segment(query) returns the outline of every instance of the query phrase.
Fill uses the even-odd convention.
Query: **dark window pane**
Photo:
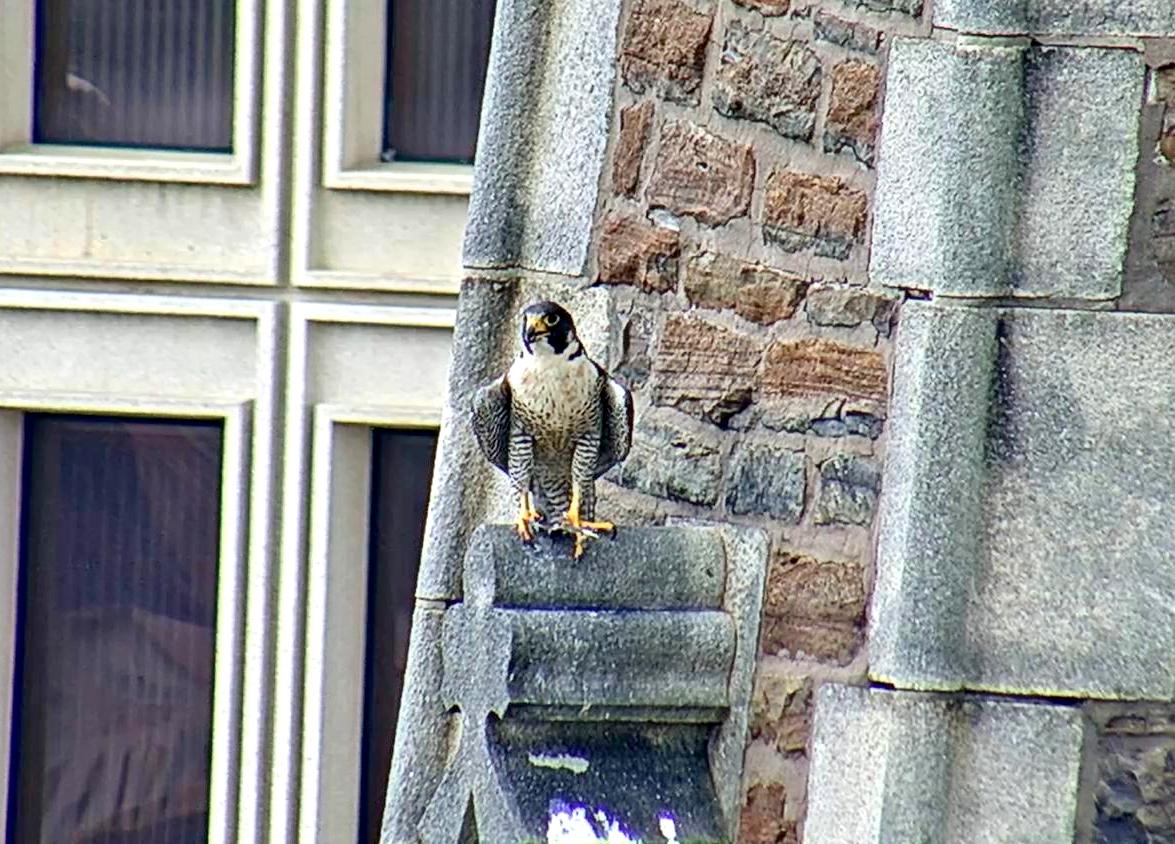
[[[235,0],[37,0],[38,34],[35,113],[33,138],[36,143],[86,144],[222,151],[231,150],[234,54]]]
[[[360,813],[360,844],[378,843],[409,641],[417,572],[422,544],[437,437],[435,432],[378,428],[373,434],[372,499],[369,568],[366,670]]]
[[[475,153],[482,96],[488,60],[496,0],[389,0],[389,46],[386,105],[385,160],[400,160],[472,162]]]
[[[207,844],[207,827],[222,431],[218,423],[30,415],[25,426],[17,702],[8,842],[27,844]]]

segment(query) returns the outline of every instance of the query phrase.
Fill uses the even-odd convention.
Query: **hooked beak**
[[[542,336],[548,334],[549,330],[544,321],[542,315],[533,315],[526,318],[526,330],[528,337],[533,338]]]

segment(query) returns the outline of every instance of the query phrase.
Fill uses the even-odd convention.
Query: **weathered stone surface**
[[[1012,702],[989,698],[968,698],[830,685],[818,690],[812,742],[805,840],[824,844],[874,844],[923,841],[938,844],[996,844],[1000,842],[1032,842],[1036,844],[1073,844],[1083,729],[1080,711],[1073,708]]]
[[[776,555],[768,572],[761,648],[768,653],[782,653],[844,664],[851,660],[861,643],[867,596],[863,568],[859,563],[819,561],[809,557],[785,553]]]
[[[1130,842],[1162,842],[1175,840],[1175,735],[1156,735],[1127,737],[1103,736],[1098,746],[1097,781],[1093,794],[1096,810],[1094,825],[1094,841],[1098,844],[1126,844]]]
[[[767,395],[835,395],[882,401],[886,398],[888,380],[885,364],[880,354],[874,350],[855,347],[820,339],[806,339],[797,341],[778,341],[769,346],[765,357],[763,386]]]
[[[729,511],[737,515],[755,514],[768,515],[788,523],[798,523],[803,510],[806,475],[806,460],[802,451],[793,451],[769,442],[743,442],[735,451],[731,463],[726,495],[726,503]]]
[[[722,609],[725,585],[726,554],[721,533],[713,529],[682,530],[625,526],[626,542],[596,542],[576,563],[575,577],[567,575],[566,542],[541,535],[530,545],[520,544],[515,533],[499,525],[483,525],[474,533],[464,567],[464,594],[466,602],[504,608],[544,608],[618,610],[713,610]],[[648,561],[657,561],[656,565],[631,565],[633,548],[638,548]]]
[[[810,731],[811,712],[814,701],[814,686],[812,678],[805,674],[775,671],[762,667],[756,677],[751,707],[749,727],[751,739],[769,742],[781,753],[804,752]]]
[[[856,6],[875,12],[898,12],[913,16],[920,14],[923,6],[923,0],[853,0]]]
[[[714,84],[713,105],[723,115],[766,123],[786,137],[809,140],[814,128],[816,104],[819,97],[822,71],[819,59],[804,42],[780,40],[760,31],[749,30],[741,21],[733,19],[727,28],[721,62]]]
[[[786,792],[782,785],[772,784],[768,785],[755,785],[750,788],[742,811],[740,825],[740,844],[798,844],[798,834],[795,822],[785,819]]]
[[[858,562],[824,561],[798,554],[782,552],[774,555],[767,576],[764,610],[765,614],[854,623],[860,623],[864,619],[866,599],[864,567]]]
[[[637,426],[630,454],[620,468],[619,483],[654,496],[701,505],[714,505],[718,499],[722,473],[720,445],[716,436],[674,419],[671,414],[649,412],[644,415]]]
[[[877,575],[870,621],[870,675],[903,686],[1117,699],[1171,700],[1175,695],[1175,628],[1169,619],[1175,596],[1170,525],[1175,518],[1171,481],[1175,467],[1175,318],[1132,314],[953,308],[907,303],[898,342],[894,400],[880,522]]]
[[[789,11],[790,5],[790,0],[734,0],[735,4],[748,8],[754,9],[766,16],[773,16],[784,15]]]
[[[808,283],[800,278],[771,268],[745,263],[718,253],[705,252],[692,257],[686,264],[684,286],[690,304],[696,307],[718,309],[731,309],[747,320],[765,325],[788,319],[793,315],[803,298]]]
[[[1130,50],[975,45],[953,46],[944,42],[897,38],[891,51],[872,237],[871,276],[880,283],[964,296],[1050,296],[1103,299],[1119,294],[1133,201],[1144,66],[1141,54]]]
[[[832,88],[823,141],[825,152],[849,151],[859,161],[868,166],[873,164],[875,136],[878,124],[877,107],[881,74],[878,66],[858,60],[849,60],[837,64],[832,71]]]
[[[890,324],[896,310],[897,302],[894,298],[883,296],[863,289],[837,285],[818,285],[810,288],[805,304],[806,317],[813,324],[823,326],[854,327],[868,321],[883,335],[890,334]]]
[[[799,251],[812,247],[816,254],[841,259],[848,257],[854,245],[862,240],[869,202],[864,192],[852,188],[838,178],[782,170],[771,173],[767,181],[763,225],[765,238],[788,251]]]
[[[804,398],[800,399],[768,400],[759,404],[761,425],[771,430],[833,438],[849,436],[860,436],[875,440],[883,430],[885,409],[881,403],[873,401],[858,401],[830,400],[823,398]]]
[[[763,351],[753,338],[694,317],[673,314],[667,317],[654,358],[652,378],[652,399],[655,404],[675,407],[720,424],[749,404],[758,381],[758,367]]]
[[[625,83],[639,94],[651,89],[666,99],[687,104],[697,104],[705,58],[705,50],[711,28],[713,13],[698,12],[680,0],[638,0],[629,15],[623,38],[620,65]]]
[[[676,289],[680,249],[680,239],[677,231],[653,225],[643,218],[628,216],[620,212],[614,212],[605,217],[600,234],[597,281],[603,283],[636,285],[649,292],[668,292]]]
[[[600,180],[611,121],[621,0],[498,0],[493,49],[489,63],[482,110],[483,116],[463,248],[464,267],[474,268],[520,267],[578,277],[584,270],[593,229]],[[567,124],[574,115],[574,132]]]
[[[834,455],[820,465],[815,517],[816,524],[846,524],[869,525],[876,509],[881,483],[881,467],[872,459],[849,455]]]
[[[639,104],[622,109],[619,116],[619,129],[612,162],[612,178],[614,192],[625,195],[633,195],[639,182],[643,156],[648,144],[655,113],[654,101],[647,100]]]
[[[1089,0],[1080,4],[1065,0],[1028,0],[1016,3],[993,3],[988,0],[936,0],[933,11],[935,25],[970,32],[994,34],[1113,35],[1175,36],[1175,8],[1166,0],[1135,0],[1125,3],[1120,0]]]
[[[648,201],[652,207],[663,207],[674,213],[692,216],[709,225],[720,225],[747,213],[754,181],[755,163],[750,146],[734,143],[696,125],[679,122],[668,122],[662,128],[660,146],[647,192]]]
[[[814,19],[814,33],[816,39],[829,42],[848,49],[866,53],[875,54],[879,52],[881,43],[880,31],[867,25],[845,20],[818,9]]]

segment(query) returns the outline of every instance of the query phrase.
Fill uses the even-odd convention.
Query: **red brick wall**
[[[632,0],[623,14],[615,119],[597,226],[594,279],[613,288],[624,312],[621,373],[638,392],[638,429],[632,457],[602,485],[607,515],[659,522],[681,517],[754,525],[770,532],[772,548],[746,770],[742,843],[796,841],[805,803],[806,748],[813,685],[824,679],[864,679],[863,629],[871,575],[872,533],[880,484],[895,298],[866,284],[870,200],[887,36],[897,32],[923,32],[919,0]]]

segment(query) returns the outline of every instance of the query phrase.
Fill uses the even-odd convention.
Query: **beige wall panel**
[[[312,235],[312,270],[357,273],[376,276],[419,280],[452,279],[454,293],[461,276],[460,255],[468,198],[458,195],[395,194],[358,191],[320,190],[315,205],[315,230]]]
[[[308,345],[311,350],[308,402],[313,403],[345,403],[350,405],[439,407],[442,386],[446,381],[451,349],[451,333],[450,329],[391,326],[320,324],[311,324]]]
[[[124,274],[136,267],[149,277],[172,276],[185,269],[230,276],[248,273],[265,277],[272,253],[272,235],[264,231],[267,220],[258,192],[214,186],[98,181],[58,180],[9,177],[0,179],[0,270],[19,268],[22,261],[50,261],[92,264],[94,274]]]
[[[256,323],[251,320],[32,310],[2,310],[0,320],[0,391],[126,395],[129,381],[138,396],[170,400],[233,400],[252,397],[257,392]]]

